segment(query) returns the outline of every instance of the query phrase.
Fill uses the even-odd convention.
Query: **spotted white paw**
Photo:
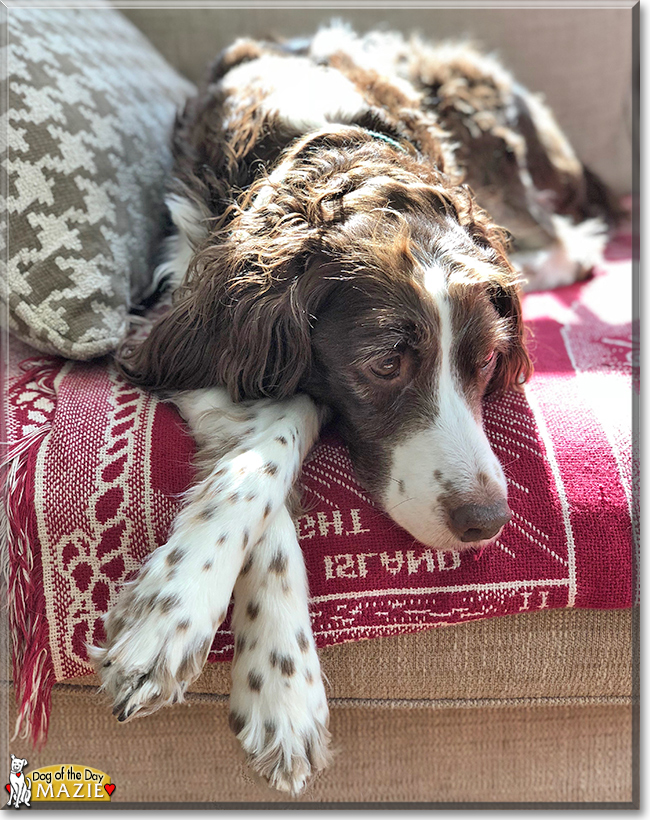
[[[183,603],[182,597],[156,584],[147,575],[126,587],[106,619],[107,642],[103,648],[89,647],[89,654],[102,680],[102,687],[113,699],[113,712],[120,721],[152,713],[162,706],[181,701],[188,686],[200,673],[206,660],[218,622],[212,621],[207,610],[202,613],[199,607],[192,611]],[[227,615],[224,609],[221,620]]]
[[[238,635],[233,673],[233,686],[230,701],[230,726],[248,756],[250,765],[275,788],[296,795],[302,791],[311,775],[324,768],[329,762],[329,713],[317,655],[311,639],[302,629],[292,635],[268,635],[263,628],[244,631]]]

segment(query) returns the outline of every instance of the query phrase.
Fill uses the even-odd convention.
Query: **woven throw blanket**
[[[587,282],[554,292],[526,296],[525,307],[536,370],[525,390],[486,400],[484,414],[487,434],[507,473],[513,518],[494,545],[481,551],[439,552],[416,542],[378,509],[355,478],[345,446],[333,431],[326,430],[303,468],[305,514],[296,522],[310,581],[313,626],[318,647],[501,615],[559,607],[628,608],[632,601],[633,488],[631,429],[633,377],[636,371],[631,320],[631,267],[629,260],[612,262]],[[192,477],[193,443],[175,409],[123,381],[109,362],[78,363],[46,358],[24,362],[21,371],[10,374],[8,389],[10,606],[14,645],[14,668],[22,730],[37,740],[46,736],[51,684],[92,672],[84,646],[104,639],[102,617],[151,551],[163,542]],[[216,636],[209,660],[229,660],[234,644],[227,619]]]

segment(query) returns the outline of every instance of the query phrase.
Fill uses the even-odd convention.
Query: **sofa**
[[[425,629],[416,624],[365,640],[350,640],[320,649],[331,709],[333,763],[296,799],[272,791],[250,772],[228,727],[229,661],[210,663],[191,688],[186,703],[122,726],[115,721],[95,675],[70,676],[53,684],[47,741],[36,748],[24,730],[9,738],[18,715],[9,659],[10,626],[3,622],[3,760],[11,753],[29,760],[29,768],[73,761],[108,772],[117,788],[111,802],[138,807],[273,807],[277,805],[362,808],[395,807],[638,807],[638,612],[633,594],[625,604],[604,595],[568,608],[529,607],[528,600],[507,614]],[[632,116],[635,109],[633,47],[635,16],[631,8],[574,10],[351,9],[342,13],[359,30],[382,24],[436,38],[471,36],[498,52],[523,82],[544,94],[582,159],[620,196],[632,194]],[[321,9],[181,9],[168,5],[160,9],[126,8],[123,13],[182,75],[195,83],[209,60],[236,36],[275,33],[292,36],[308,33],[332,15]],[[595,563],[603,544],[593,543]],[[629,262],[624,253],[621,264],[629,274]]]

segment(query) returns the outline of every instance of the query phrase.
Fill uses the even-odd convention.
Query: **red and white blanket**
[[[524,391],[487,400],[484,415],[488,436],[506,471],[513,517],[494,546],[481,552],[439,553],[416,542],[375,506],[354,476],[346,449],[335,433],[327,430],[303,469],[304,499],[308,511],[297,521],[310,581],[313,626],[318,647],[507,614],[562,607],[623,608],[632,604],[634,489],[631,435],[633,393],[637,371],[631,317],[631,264],[613,249],[608,264],[589,281],[551,293],[529,295],[524,302],[536,372]],[[84,646],[103,639],[102,617],[151,550],[163,542],[184,491],[191,484],[193,443],[175,409],[121,380],[109,362],[79,363],[43,357],[10,367],[7,396],[10,615],[14,645],[14,670],[22,727],[36,740],[46,737],[51,684],[92,672]],[[216,635],[210,661],[231,659],[233,644],[228,619]]]

